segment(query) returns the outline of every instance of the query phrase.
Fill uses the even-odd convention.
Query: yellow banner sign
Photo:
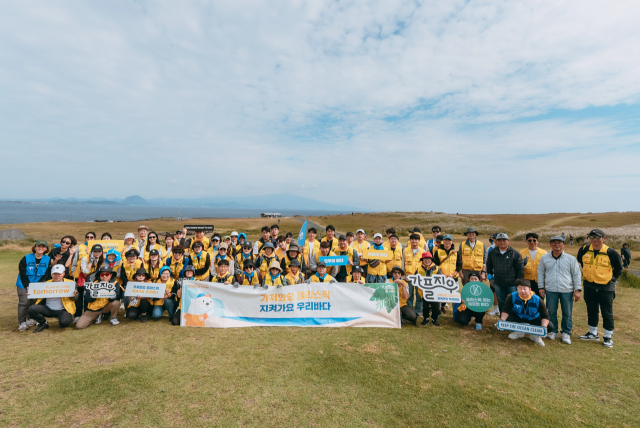
[[[371,248],[364,250],[363,249],[362,258],[368,260],[376,259],[384,261],[392,259],[392,255],[391,251],[386,249],[382,250],[376,250]]]
[[[118,252],[122,252],[124,248],[125,244],[124,245],[124,240],[94,240],[89,242],[88,251],[90,251],[93,245],[100,245],[103,247],[103,251],[106,258],[107,252],[111,249],[115,248]]]

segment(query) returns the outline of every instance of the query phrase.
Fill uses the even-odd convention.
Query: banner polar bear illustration
[[[212,316],[220,316],[224,315],[224,305],[220,300],[211,298],[211,295],[206,295],[203,293],[191,300],[188,310],[184,315],[185,323],[186,326],[200,327],[204,327],[206,319]]]

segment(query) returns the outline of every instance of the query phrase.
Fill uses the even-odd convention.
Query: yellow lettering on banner
[[[375,259],[380,260],[391,260],[392,258],[391,252],[386,250],[374,250],[368,249],[363,251],[362,259],[363,258],[369,260]]]

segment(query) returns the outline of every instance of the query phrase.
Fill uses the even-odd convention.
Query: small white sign
[[[132,282],[128,282],[126,288],[125,292],[125,296],[132,297],[138,296],[142,297],[151,298],[164,298],[166,288],[166,284],[162,283],[154,283]]]
[[[101,282],[93,282],[85,283],[85,290],[90,291],[91,297],[96,298],[116,298],[116,290],[117,284],[104,281]]]
[[[75,291],[76,283],[72,281],[65,281],[63,282],[54,282],[32,283],[29,284],[27,297],[30,299],[51,298],[72,297]]]
[[[445,302],[460,303],[461,299],[458,280],[441,274],[438,274],[426,277],[417,274],[406,276],[410,284],[423,290],[423,299],[432,302]]]
[[[520,323],[504,321],[498,321],[498,329],[513,331],[527,334],[531,334],[541,336],[546,336],[547,332],[546,327],[529,325],[529,324]]]

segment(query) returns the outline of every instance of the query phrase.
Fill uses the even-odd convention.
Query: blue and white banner
[[[500,320],[497,325],[498,329],[505,330],[513,331],[521,333],[530,334],[541,336],[546,336],[547,332],[546,327],[539,326],[535,326],[528,324],[504,321]]]
[[[303,247],[304,247],[306,238],[308,221],[305,221],[299,233],[298,240],[298,246]]]
[[[349,264],[349,257],[346,255],[342,255],[338,256],[320,256],[319,258],[319,262],[323,262],[328,266],[344,266]]]
[[[301,284],[283,287],[255,288],[251,286],[241,286],[237,288],[229,285],[199,281],[183,281],[181,311],[181,326],[226,328],[233,327],[278,326],[317,327],[367,327],[400,328],[399,291],[396,283],[369,284],[339,283],[321,283]]]

